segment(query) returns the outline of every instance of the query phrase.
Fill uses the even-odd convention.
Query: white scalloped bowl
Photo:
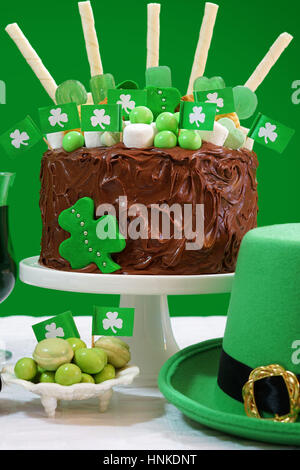
[[[108,407],[113,391],[113,387],[118,386],[126,386],[131,384],[136,376],[141,372],[137,366],[129,365],[117,371],[115,378],[105,381],[100,384],[80,383],[69,386],[65,386],[54,383],[41,383],[35,384],[25,380],[18,379],[14,373],[14,365],[4,367],[1,376],[5,385],[16,384],[35,394],[40,396],[42,404],[49,418],[54,417],[57,404],[57,400],[82,400],[95,397],[99,397],[99,408],[100,412],[104,412]]]

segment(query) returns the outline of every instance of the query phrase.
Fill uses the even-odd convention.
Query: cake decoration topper
[[[109,215],[105,215],[94,221],[94,201],[88,197],[83,197],[76,202],[73,206],[65,210],[59,215],[58,220],[59,226],[72,235],[60,244],[59,249],[60,255],[70,263],[72,269],[81,269],[94,262],[101,272],[106,274],[114,272],[121,268],[118,264],[113,261],[111,257],[111,253],[117,253],[123,251],[126,245],[125,238],[119,231],[118,223],[116,217]]]
[[[92,336],[117,336],[130,337],[133,335],[134,323],[134,318],[135,308],[120,308],[104,306],[94,306],[93,312],[92,327]]]
[[[159,67],[159,50],[160,28],[160,9],[161,5],[157,3],[151,3],[147,5],[147,57],[146,68]]]
[[[103,131],[118,132],[122,132],[122,127],[121,106],[118,104],[107,104],[105,105],[86,105],[82,107],[81,114],[81,127],[83,131],[90,131],[88,132],[98,131],[105,132]]]
[[[77,107],[75,103],[70,103],[54,106],[50,106],[39,108],[40,125],[42,130],[43,134],[50,134],[56,132],[70,130],[80,128],[81,125]]]
[[[80,338],[80,336],[77,328],[71,311],[67,311],[53,317],[33,325],[32,324],[32,328],[38,342],[50,338],[60,338],[64,339],[71,338]]]
[[[221,89],[226,87],[224,80],[222,77],[216,77],[208,78],[204,76],[201,76],[196,78],[193,85],[193,91],[207,91],[212,90]]]
[[[66,80],[57,87],[55,95],[55,99],[57,104],[66,104],[72,102],[76,103],[78,106],[86,103],[88,99],[87,91],[82,83],[76,80]]]
[[[30,116],[28,115],[26,118],[19,122],[1,135],[0,138],[0,145],[5,152],[11,156],[17,156],[21,154],[19,153],[30,149],[43,139],[42,135],[39,129]]]
[[[182,101],[180,108],[180,114],[179,129],[184,129],[201,130],[213,131],[214,126],[217,104],[212,102],[208,103],[202,102],[186,102]]]
[[[285,149],[296,131],[278,122],[273,119],[259,113],[252,126],[249,132],[249,137],[253,139],[257,142],[267,147],[280,153],[282,153]]]
[[[108,92],[108,104],[117,104],[121,105],[122,110],[122,114],[127,120],[130,113],[135,107],[140,106],[147,106],[147,94],[145,90],[127,89],[128,90],[122,89],[109,89]]]
[[[199,102],[212,103],[216,103],[216,114],[226,114],[230,113],[235,112],[235,107],[232,88],[228,87],[227,88],[211,90],[209,91],[195,91],[194,93],[195,101]]]

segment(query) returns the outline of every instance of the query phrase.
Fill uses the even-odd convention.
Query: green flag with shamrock
[[[66,312],[62,313],[55,316],[32,326],[35,335],[38,342],[50,338],[58,338],[65,339],[74,337],[79,338],[80,336],[73,318],[71,311]]]
[[[26,118],[15,125],[1,135],[0,136],[0,145],[5,152],[9,155],[14,156],[18,156],[23,152],[30,149],[40,141],[43,139],[42,135],[39,129],[29,115]]]
[[[295,132],[296,131],[260,113],[255,120],[248,134],[248,136],[257,142],[267,147],[280,153],[284,151],[289,143]]]
[[[76,103],[72,102],[73,103],[62,104],[55,106],[51,106],[39,108],[39,113],[41,129],[44,134],[51,134],[51,133],[80,128],[80,120]]]
[[[122,114],[127,120],[129,117],[131,110],[138,106],[147,106],[147,94],[146,90],[127,89],[108,89],[108,103],[113,103],[121,105],[122,109]]]
[[[231,87],[227,87],[227,88],[211,90],[207,91],[194,91],[194,97],[195,101],[209,103],[216,103],[216,114],[226,114],[230,113],[235,112],[235,105],[234,100],[233,91]]]
[[[85,105],[81,107],[81,129],[84,131],[88,131],[103,132],[107,131],[112,132],[122,132],[122,123],[121,106],[117,104],[100,104],[98,105]]]
[[[133,335],[134,323],[134,308],[126,308],[106,307],[94,306],[92,325],[92,335],[111,336],[123,336],[128,337]]]
[[[180,113],[179,128],[184,129],[203,130],[212,131],[214,127],[215,118],[216,112],[216,104],[212,103],[194,102],[182,101],[180,105]]]

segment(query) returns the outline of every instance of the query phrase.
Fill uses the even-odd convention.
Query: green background
[[[282,2],[254,0],[249,1],[221,0],[205,74],[209,77],[222,74],[227,86],[243,85],[279,34],[286,31],[292,34],[295,38],[258,90],[259,111],[295,129],[296,134],[285,153],[280,155],[256,144],[255,148],[260,162],[258,173],[259,209],[258,225],[268,225],[276,223],[300,222],[299,196],[300,155],[298,142],[300,106],[292,103],[292,82],[300,78],[300,33],[299,28],[300,4],[297,0]],[[58,84],[68,79],[79,79],[87,88],[89,81],[89,67],[86,55],[77,0],[52,0],[48,2],[14,0],[1,6],[1,25],[0,30],[1,70],[0,79],[6,82],[7,90],[7,105],[1,105],[0,122],[0,132],[4,131],[28,114],[38,121],[37,108],[51,104],[50,99],[3,28],[9,23],[17,22]],[[113,74],[118,82],[132,78],[143,87],[146,58],[146,0],[92,1],[104,70]],[[40,247],[41,223],[38,203],[39,197],[39,175],[41,156],[45,148],[42,144],[33,150],[22,154],[18,160],[12,160],[1,154],[1,171],[16,171],[17,177],[10,195],[10,226],[16,261],[38,254]],[[185,95],[204,9],[204,1],[194,0],[161,0],[160,64],[171,66],[174,85]],[[92,314],[92,304],[118,306],[118,296],[101,296],[51,291],[27,286],[18,281],[13,293],[0,307],[0,315],[22,314],[37,315],[50,315],[70,310],[75,314]],[[222,294],[186,297],[174,296],[169,298],[171,315],[212,315],[226,314],[229,296]],[[251,120],[242,122],[246,126],[251,126]]]

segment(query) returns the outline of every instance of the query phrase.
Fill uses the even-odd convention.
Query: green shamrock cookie
[[[228,136],[224,144],[224,148],[225,147],[236,150],[240,148],[244,145],[245,141],[245,135],[243,131],[237,128],[232,120],[228,118],[222,118],[217,122],[227,128],[229,132]]]
[[[171,112],[173,113],[179,104],[181,99],[181,95],[178,89],[171,87],[158,87],[150,86],[146,87],[147,95],[147,105],[151,110],[155,118],[163,112]]]
[[[119,231],[118,223],[115,217],[111,215],[105,215],[94,221],[94,202],[90,197],[85,197],[78,200],[75,205],[61,212],[58,218],[58,223],[63,229],[71,234],[70,238],[62,242],[59,247],[59,252],[62,257],[68,261],[73,269],[79,269],[83,268],[91,263],[95,263],[102,273],[111,273],[121,268],[111,259],[111,253],[121,252],[125,248],[126,244],[124,237]]]

